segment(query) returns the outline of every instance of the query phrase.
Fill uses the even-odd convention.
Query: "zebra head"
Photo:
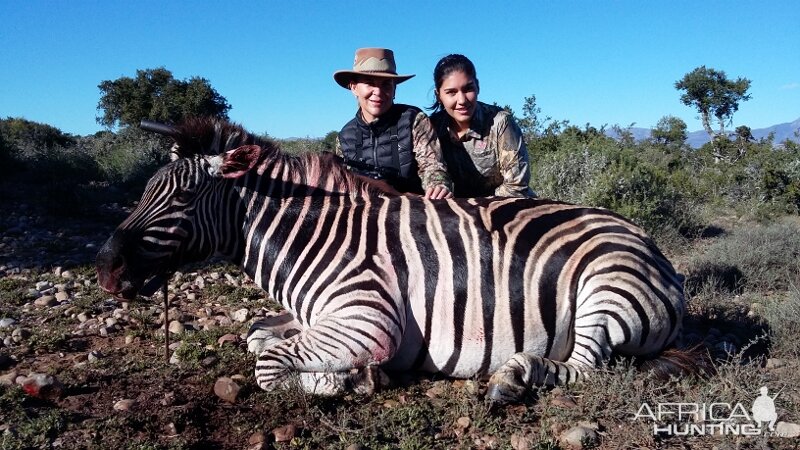
[[[262,147],[255,145],[244,145],[217,155],[196,154],[181,157],[161,168],[148,182],[140,202],[128,218],[120,224],[98,252],[96,263],[99,285],[107,292],[118,297],[129,299],[140,293],[150,296],[163,280],[185,263],[205,260],[216,253],[225,253],[226,238],[236,216],[235,207],[226,208],[225,196],[231,193],[234,180],[245,174],[259,162],[263,154]],[[152,279],[143,290],[147,279]]]

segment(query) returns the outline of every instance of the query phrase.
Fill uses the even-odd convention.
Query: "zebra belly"
[[[433,317],[430,337],[426,344],[424,329],[426,325],[425,315],[409,317],[400,347],[394,357],[384,365],[385,369],[396,371],[418,370],[431,373],[440,373],[447,376],[459,378],[470,378],[493,373],[510,359],[516,352],[511,330],[507,324],[495,327],[491,340],[491,346],[487,348],[487,341],[482,324],[473,327],[465,324],[462,336],[457,343],[452,334],[452,320],[443,320]],[[546,335],[539,333],[530,333],[526,336],[523,351],[536,355],[543,356],[547,345]],[[420,365],[417,360],[424,357]]]

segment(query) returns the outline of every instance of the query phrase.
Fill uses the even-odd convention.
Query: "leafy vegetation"
[[[210,84],[208,80],[198,77],[192,77],[187,80],[176,80],[170,71],[162,67],[155,69],[137,70],[136,78],[124,77],[114,80],[105,80],[98,85],[102,95],[97,108],[103,111],[103,115],[97,118],[98,123],[110,127],[118,125],[136,127],[142,119],[170,123],[177,123],[190,116],[211,116],[227,119],[227,112],[231,107],[227,102]]]

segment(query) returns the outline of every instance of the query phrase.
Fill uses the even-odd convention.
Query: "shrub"
[[[693,225],[695,221],[683,191],[689,183],[687,174],[680,170],[680,157],[673,155],[657,155],[657,151],[651,148],[619,144],[612,139],[602,135],[596,129],[576,130],[572,126],[559,136],[558,150],[541,155],[533,155],[532,184],[541,196],[574,203],[609,208],[629,218],[651,232],[667,227],[681,229]]]
[[[55,127],[18,118],[8,118],[0,121],[0,160],[22,171],[32,171],[37,174],[37,178],[57,183],[61,181],[72,183],[94,178],[98,175],[97,167],[92,157],[76,145],[77,139],[70,135],[65,134]]]
[[[114,184],[121,185],[136,185],[141,187],[157,168],[168,162],[168,149],[170,145],[165,138],[131,127],[120,130],[117,134],[109,132],[101,132],[82,140],[81,144],[93,157],[97,163],[104,179]]]
[[[709,144],[689,156],[700,200],[705,203],[723,208],[751,209],[755,208],[754,215],[765,215],[772,216],[800,211],[800,154],[794,146],[773,147],[771,141],[742,143],[722,140],[719,145],[726,146],[738,146],[736,153],[742,155],[733,162],[723,160],[715,162]]]

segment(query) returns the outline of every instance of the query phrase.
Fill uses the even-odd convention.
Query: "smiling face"
[[[362,76],[350,83],[350,90],[356,98],[362,113],[363,119],[368,123],[373,121],[388,111],[392,106],[395,93],[395,79],[384,77],[378,77]]]
[[[469,126],[471,119],[474,114],[477,104],[477,99],[479,90],[477,80],[462,71],[453,71],[444,78],[436,94],[444,109],[451,118],[454,125],[460,130],[466,130]]]

